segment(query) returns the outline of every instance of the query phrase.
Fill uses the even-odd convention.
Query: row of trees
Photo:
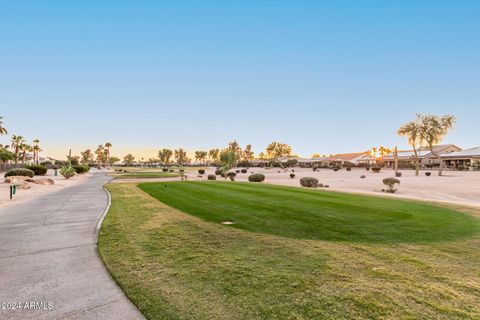
[[[107,143],[99,145],[93,153],[91,149],[87,149],[80,153],[80,157],[78,156],[73,157],[67,156],[68,159],[72,162],[79,162],[85,165],[91,165],[95,164],[100,167],[104,167],[113,165],[121,160],[116,157],[111,156],[111,151],[112,145],[109,141]]]
[[[220,163],[226,159],[230,159],[227,161],[234,161],[234,165],[236,165],[240,162],[249,162],[255,159],[255,155],[250,144],[246,145],[243,150],[236,140],[235,141],[230,142],[226,148],[222,149],[215,148],[207,151],[203,150],[195,150],[194,155],[195,161],[203,163]],[[149,162],[153,163],[158,162],[165,164],[175,163],[181,165],[189,163],[193,160],[187,156],[187,152],[182,148],[180,148],[173,150],[165,148],[158,151],[158,158],[154,159],[154,158],[149,159]],[[291,155],[292,147],[287,144],[274,141],[266,147],[265,152],[261,152],[259,155],[259,159],[263,160],[278,161],[279,158]],[[123,159],[126,164],[133,163],[134,157],[128,154],[128,159]]]
[[[13,160],[16,165],[20,161],[24,164],[27,159],[27,153],[32,151],[33,155],[33,159],[34,163],[39,164],[39,154],[42,150],[40,146],[40,142],[39,139],[34,139],[30,145],[27,141],[23,136],[19,135],[12,135],[10,144],[4,145],[0,144],[0,161],[5,162]],[[0,115],[0,135],[4,135],[8,134],[8,130],[4,126],[3,119]]]

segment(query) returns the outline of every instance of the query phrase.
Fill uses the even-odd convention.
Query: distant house
[[[356,165],[376,165],[376,158],[368,152],[360,152],[358,153],[354,153],[336,154],[325,159],[324,162],[330,165],[346,165],[350,163]]]
[[[435,158],[435,157],[432,153],[428,147],[422,147],[418,149],[417,153],[422,167],[430,167],[436,165],[440,163],[440,159]],[[398,155],[399,167],[404,168],[410,167],[415,165],[415,156],[413,150],[407,150],[405,151],[398,151]],[[436,154],[440,156],[451,153],[461,151],[462,149],[455,145],[451,144],[444,145],[437,145],[433,147]],[[395,162],[395,156],[391,153],[382,158],[384,162],[387,167],[393,167]]]
[[[441,155],[442,160],[444,165],[453,168],[462,168],[460,167],[467,168],[473,166],[477,161],[480,162],[480,147],[475,147],[477,148],[473,148]]]

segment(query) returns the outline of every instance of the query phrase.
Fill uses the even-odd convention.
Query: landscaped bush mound
[[[60,170],[61,175],[65,177],[65,179],[69,179],[74,176],[76,175],[76,171],[73,167],[69,166],[64,166],[66,167],[62,167]]]
[[[216,180],[216,176],[213,174],[209,174],[207,178],[209,179],[207,180]]]
[[[425,172],[426,177],[427,176],[431,176],[431,172]]]
[[[204,169],[200,169],[199,168],[198,173],[203,175],[204,173],[205,175],[205,170]]]
[[[394,177],[389,177],[391,178],[387,178],[383,179],[383,183],[387,186],[390,188],[385,191],[389,193],[394,193],[398,190],[396,188],[395,190],[395,185],[400,184],[400,180]]]
[[[226,177],[230,178],[231,181],[234,181],[237,174],[234,172],[228,172],[226,175]]]
[[[265,179],[265,175],[261,174],[253,174],[248,177],[249,182],[263,182]]]
[[[234,171],[238,174],[242,171],[239,170]]]
[[[76,166],[72,166],[72,167],[75,171],[77,174],[81,174],[86,173],[90,170],[90,167],[86,165],[80,166],[74,165]]]
[[[379,173],[381,170],[381,168],[379,167],[372,167],[371,170],[376,173]]]
[[[40,165],[30,165],[32,166],[28,166],[25,168],[33,171],[35,175],[39,176],[43,176],[46,175],[48,170],[47,167]]]
[[[318,181],[316,178],[310,177],[303,177],[305,178],[301,178],[300,181],[301,186],[309,188],[317,188],[318,186]]]
[[[295,178],[295,174],[292,173],[289,175],[291,179]]]
[[[12,169],[7,172],[4,177],[17,176],[24,176],[28,177],[33,178],[35,174],[33,170],[21,168],[16,168],[18,169]]]
[[[162,168],[163,173],[164,172],[168,172],[170,170],[167,168]]]
[[[245,174],[249,171],[246,169],[241,169],[241,173],[244,174]]]
[[[224,170],[218,169],[216,170],[215,171],[215,175],[222,175],[223,171]]]

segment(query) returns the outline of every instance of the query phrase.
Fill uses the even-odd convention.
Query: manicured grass
[[[384,198],[260,184],[221,182],[172,182],[166,183],[140,184],[140,188],[163,203],[211,222],[220,223],[224,221],[234,221],[232,227],[251,231],[295,238],[337,241],[386,243],[448,241],[475,234],[480,231],[480,220],[454,210],[423,203]]]
[[[480,236],[472,236],[453,241],[418,243],[386,243],[309,240],[253,232],[206,221],[163,204],[140,190],[133,184],[114,184],[107,186],[112,195],[112,206],[103,224],[99,238],[99,251],[108,269],[127,295],[149,319],[480,319]],[[480,213],[474,209],[457,208],[479,218]],[[252,195],[263,191],[252,186]],[[204,206],[214,205],[216,201],[212,200]]]
[[[133,172],[131,173],[123,173],[115,174],[115,178],[118,179],[139,179],[158,178],[180,177],[179,176],[181,175],[178,173],[156,172]]]

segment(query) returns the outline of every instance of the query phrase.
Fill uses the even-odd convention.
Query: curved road
[[[106,270],[97,253],[97,233],[96,226],[107,205],[108,197],[102,186],[110,179],[101,173],[95,173],[86,182],[15,205],[0,210],[0,319],[143,319],[143,317],[114,282]],[[22,305],[23,310],[10,310],[18,304]],[[34,310],[25,309],[26,305]]]

